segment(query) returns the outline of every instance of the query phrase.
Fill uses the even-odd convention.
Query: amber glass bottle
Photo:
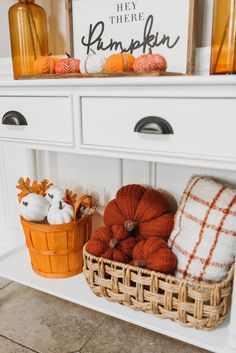
[[[29,75],[33,74],[34,61],[40,56],[48,54],[48,42],[47,19],[45,10],[41,7],[34,3],[34,0],[19,0],[17,4],[13,5],[9,10],[9,21],[11,44],[12,55],[14,75],[15,79],[23,75]]]
[[[211,62],[211,66],[210,70],[211,74],[231,74],[236,73],[236,0],[215,0],[214,3],[213,30],[212,28],[212,43]]]

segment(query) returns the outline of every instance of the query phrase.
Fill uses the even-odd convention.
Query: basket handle
[[[92,196],[86,194],[82,196],[75,202],[74,206],[75,212],[75,216],[74,218],[75,222],[79,219],[78,217],[80,209],[82,206],[86,208],[92,208],[93,203],[92,202]]]

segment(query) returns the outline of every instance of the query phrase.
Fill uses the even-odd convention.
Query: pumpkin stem
[[[136,229],[137,229],[138,225],[138,223],[133,221],[126,221],[124,224],[125,230],[129,232],[131,232]]]
[[[65,55],[69,58],[71,58],[71,55],[69,53],[65,52]]]
[[[28,202],[25,202],[24,200],[23,205],[27,207],[28,206]]]
[[[60,201],[59,204],[59,208],[57,209],[62,210],[64,208],[62,204],[62,201]]]
[[[52,56],[52,52],[51,51],[48,55],[49,57]]]
[[[118,241],[115,239],[111,239],[109,243],[110,248],[114,249],[118,244]]]
[[[90,50],[93,54],[97,54],[96,53],[91,47]]]
[[[152,49],[153,48],[149,47],[149,54],[152,54]]]
[[[145,268],[147,264],[146,261],[147,260],[134,260],[132,263],[132,265],[138,267]]]

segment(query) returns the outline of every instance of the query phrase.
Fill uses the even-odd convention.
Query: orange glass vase
[[[16,79],[24,75],[32,75],[34,72],[34,61],[40,56],[48,55],[48,43],[47,20],[46,12],[43,8],[34,3],[34,0],[19,0],[17,4],[13,5],[9,10],[9,21],[11,45],[14,76],[15,80]]]
[[[211,63],[210,72],[212,74],[236,74],[236,0],[214,0],[214,14],[213,19],[212,40]]]

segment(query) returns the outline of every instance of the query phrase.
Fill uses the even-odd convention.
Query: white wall
[[[50,50],[55,54],[64,54],[65,51],[68,51],[69,42],[67,38],[67,32],[65,18],[65,0],[36,0],[37,4],[41,5],[46,10],[48,15],[50,40]],[[197,0],[198,10],[197,15],[198,27],[197,44],[199,47],[204,46],[210,46],[211,30],[211,12],[213,0]],[[9,7],[17,1],[15,0],[0,0],[0,6],[1,10],[0,19],[0,29],[1,37],[5,40],[1,40],[0,51],[0,57],[10,57],[10,44],[8,26],[8,17],[7,15]]]

